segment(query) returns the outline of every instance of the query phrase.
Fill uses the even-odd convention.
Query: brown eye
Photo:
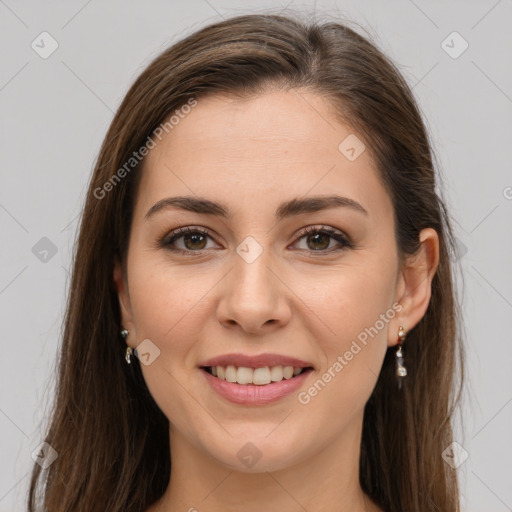
[[[187,253],[199,252],[208,248],[207,246],[208,238],[212,239],[208,232],[202,229],[186,227],[175,230],[167,237],[162,240],[161,246],[171,251]],[[178,245],[182,244],[181,247]]]
[[[324,233],[318,232],[316,233],[307,235],[307,240],[311,247],[318,250],[323,250],[327,249],[330,243],[331,237]]]
[[[184,244],[188,250],[200,250],[205,248],[206,236],[197,232],[196,234],[191,234],[183,235]]]
[[[328,227],[309,227],[303,230],[299,237],[298,241],[305,239],[305,243],[306,247],[301,249],[314,253],[325,254],[339,251],[343,249],[352,247],[350,240],[343,233]],[[160,242],[160,246],[174,252],[180,252],[184,254],[200,253],[208,248],[207,244],[209,239],[214,241],[208,231],[200,228],[195,228],[185,227],[173,231]],[[337,242],[338,247],[334,246],[330,247],[332,241]]]
[[[329,227],[323,226],[321,227],[309,227],[303,230],[299,235],[299,241],[305,239],[306,248],[302,248],[312,253],[329,253],[352,247],[350,240],[342,233]],[[329,247],[332,240],[338,243],[338,248]]]

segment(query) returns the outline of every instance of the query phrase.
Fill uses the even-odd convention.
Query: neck
[[[260,512],[264,510],[279,510],[283,512],[302,510],[321,510],[327,512],[376,512],[380,510],[363,492],[359,483],[359,461],[362,417],[360,417],[340,436],[326,444],[322,450],[282,469],[274,471],[246,472],[230,469],[190,442],[171,427],[170,434],[170,445],[172,456],[172,466],[170,482],[164,496],[147,512],[201,511],[222,512],[239,509],[243,503],[243,512]]]

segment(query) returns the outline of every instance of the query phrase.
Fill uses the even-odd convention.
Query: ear
[[[398,342],[398,329],[401,324],[407,332],[413,329],[425,315],[431,296],[431,284],[439,263],[439,238],[437,232],[431,228],[425,228],[420,233],[419,238],[421,245],[417,253],[408,257],[400,273],[398,281],[396,300],[402,307],[401,311],[396,315],[388,333],[388,346],[395,346]]]
[[[129,340],[137,340],[131,305],[126,274],[121,263],[116,259],[114,267],[113,279],[117,290],[121,314],[121,323],[120,330],[125,329],[129,331],[129,335],[126,340],[127,344],[135,348],[134,346],[130,345]]]

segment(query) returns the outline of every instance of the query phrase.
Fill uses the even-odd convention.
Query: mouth
[[[231,383],[247,386],[267,386],[287,380],[292,380],[301,376],[314,370],[312,366],[305,367],[283,366],[282,365],[258,367],[257,368],[229,365],[225,366],[218,365],[214,366],[202,366],[199,368],[217,379]]]

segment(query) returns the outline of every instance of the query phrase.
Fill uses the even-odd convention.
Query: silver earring
[[[133,351],[131,347],[127,346],[125,355],[125,359],[127,363],[127,364],[131,364],[131,356],[133,353]],[[127,336],[128,338],[129,331],[125,329],[122,329],[120,333],[122,337],[126,340]]]
[[[398,382],[399,389],[401,389],[402,380],[407,374],[407,370],[403,364],[404,362],[404,356],[402,344],[406,337],[406,332],[403,326],[399,326],[398,335],[398,348],[396,352],[396,374],[399,379]]]
[[[131,364],[131,356],[133,353],[133,351],[131,347],[127,346],[126,350],[125,359],[127,363],[127,364]]]

